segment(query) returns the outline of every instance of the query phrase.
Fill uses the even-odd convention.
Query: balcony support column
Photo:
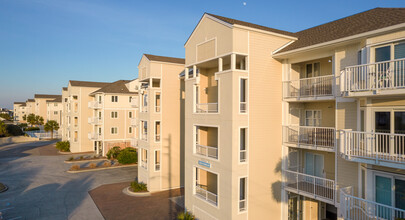
[[[195,78],[197,74],[197,69],[196,65],[193,65],[193,78]]]
[[[223,70],[223,59],[222,58],[218,58],[218,72],[222,72]]]
[[[184,72],[185,70],[185,78],[186,80],[189,79],[189,68],[185,68]]]
[[[231,54],[231,69],[232,71],[236,69],[236,54]]]

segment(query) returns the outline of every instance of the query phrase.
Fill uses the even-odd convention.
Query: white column
[[[223,70],[223,59],[222,58],[218,58],[218,72],[222,72]]]
[[[195,64],[193,67],[193,78],[195,78],[197,74],[197,68]]]
[[[185,79],[188,79],[189,77],[189,73],[188,75],[189,71],[189,68],[185,68],[184,72],[185,70]]]
[[[231,70],[235,70],[236,68],[236,54],[231,54]]]

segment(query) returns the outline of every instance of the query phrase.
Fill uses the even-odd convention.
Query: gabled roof
[[[62,102],[62,97],[60,94],[60,96],[52,100],[48,100],[45,102]]]
[[[35,102],[35,100],[33,99],[27,99],[26,103],[27,102]]]
[[[132,81],[133,80],[118,80],[103,87],[98,90],[94,91],[96,92],[91,93],[91,95],[98,93],[110,93],[127,94],[137,94],[137,92],[130,92],[127,87],[126,84]]]
[[[292,43],[276,53],[276,54],[318,44],[351,36],[399,24],[405,23],[405,8],[376,8],[360,13],[356,14],[337,20],[311,28],[295,33],[298,38],[298,40]]]
[[[172,63],[181,64],[185,64],[185,59],[181,58],[169,57],[164,56],[160,56],[148,54],[144,54],[144,55],[148,60],[152,61],[163,62]]]
[[[14,102],[14,104],[25,104],[25,102]]]
[[[294,33],[277,29],[272,28],[255,24],[247,22],[234,19],[221,16],[208,13],[204,13],[206,14],[216,18],[232,25],[236,25],[235,24],[251,28],[253,28],[261,30],[275,33],[285,35],[292,37],[296,37]]]
[[[69,82],[71,86],[84,87],[103,87],[109,84],[108,82],[96,82],[86,81],[82,81],[70,80]]]
[[[57,95],[43,94],[36,94],[35,93],[34,98],[53,98],[54,99],[59,97],[61,95]]]
[[[63,92],[64,91],[67,91],[69,89],[66,87],[62,87]]]

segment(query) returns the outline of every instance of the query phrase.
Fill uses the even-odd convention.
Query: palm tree
[[[7,133],[6,124],[5,125],[3,121],[0,121],[0,136],[6,136]]]
[[[36,118],[35,114],[31,114],[33,113],[29,114],[26,118],[26,120],[31,126],[31,127],[35,124]]]
[[[51,131],[51,139],[53,139],[53,132],[54,130],[58,130],[59,129],[59,125],[56,121],[52,120],[49,120],[44,126],[44,130],[47,131]]]

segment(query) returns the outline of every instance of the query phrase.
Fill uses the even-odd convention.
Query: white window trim
[[[111,127],[110,130],[110,134],[113,135],[118,135],[119,134],[118,131],[118,127]],[[113,129],[116,128],[116,133],[113,133],[112,130]]]
[[[240,214],[247,213],[248,211],[248,191],[249,187],[247,186],[248,184],[248,176],[240,176],[238,179],[238,214]],[[240,194],[239,196],[240,190],[240,180],[244,178],[246,178],[246,182],[245,183],[246,187],[245,192],[246,193],[245,198],[245,210],[241,211],[240,210]]]
[[[220,151],[221,153],[220,144],[220,128],[219,126],[215,126],[203,124],[193,124],[193,152],[194,156],[198,157],[215,161],[220,162]],[[217,133],[218,131],[217,138],[217,147],[218,155],[216,159],[211,157],[207,157],[196,153],[196,146],[197,142],[196,137],[197,134],[195,133],[196,131],[196,127],[210,127],[217,128]]]
[[[249,93],[249,77],[239,77],[239,108],[239,112],[237,113],[244,115],[248,114]],[[245,91],[245,102],[246,108],[245,112],[241,112],[241,81],[242,79],[246,80]]]
[[[322,110],[316,109],[305,109],[304,112],[304,122],[305,126],[310,126],[312,125],[308,125],[307,122],[307,112],[311,111],[312,113],[312,118],[309,119],[313,120],[315,119],[314,114],[314,112],[319,112],[319,125],[315,125],[315,124],[311,126],[313,127],[320,127],[322,123]]]
[[[154,172],[161,172],[162,166],[162,159],[161,154],[162,154],[160,149],[158,150],[154,150],[154,155],[153,153],[154,159]],[[156,152],[159,151],[159,155],[160,161],[159,166],[159,170],[156,170],[156,164],[157,166],[156,161]]]
[[[113,119],[118,119],[119,117],[118,111],[111,111],[110,114],[110,118]],[[112,117],[112,113],[118,113],[116,114],[117,116],[116,117]]]
[[[193,183],[192,181],[193,187],[193,196],[198,199],[218,209],[220,208],[220,174],[216,172],[214,172],[210,170],[203,168],[199,166],[195,166],[194,164],[193,169]],[[196,195],[196,191],[195,184],[197,180],[195,179],[196,177],[196,169],[204,170],[204,171],[212,173],[217,175],[217,204],[215,205],[203,199]]]
[[[249,143],[248,137],[249,131],[247,126],[241,126],[243,127],[239,127],[238,134],[238,141],[239,145],[238,146],[238,153],[239,151],[238,158],[238,164],[247,164],[248,162],[249,147],[248,143]],[[240,137],[241,139],[240,135],[241,129],[246,129],[245,136],[245,149],[246,155],[245,162],[241,162],[240,153],[241,155],[240,144]]]
[[[154,136],[153,140],[154,138],[154,143],[161,143],[162,139],[162,133],[161,135],[162,131],[162,122],[159,120],[155,120],[154,123],[154,131],[153,136]],[[160,124],[160,130],[159,134],[160,140],[158,141],[156,141],[156,134],[157,136],[156,129],[156,122],[159,122]]]

